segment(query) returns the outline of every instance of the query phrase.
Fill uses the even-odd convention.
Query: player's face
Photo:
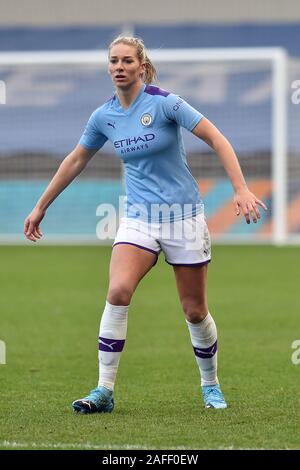
[[[109,56],[109,63],[108,70],[112,80],[116,87],[123,89],[129,88],[137,82],[141,81],[144,70],[144,64],[141,64],[137,56],[136,48],[133,46],[131,46],[120,43],[121,44],[117,44],[111,48]]]

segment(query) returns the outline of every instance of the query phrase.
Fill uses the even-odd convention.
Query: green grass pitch
[[[0,448],[51,449],[147,449],[300,448],[299,407],[300,366],[292,363],[292,342],[300,338],[299,315],[300,308],[299,281],[300,247],[277,248],[266,246],[214,246],[213,261],[209,268],[209,306],[219,328],[219,378],[229,406],[228,410],[204,410],[199,386],[199,376],[188,333],[178,299],[173,272],[161,256],[158,264],[142,281],[133,299],[130,310],[128,336],[121,362],[115,392],[116,410],[110,415],[75,415],[71,409],[71,401],[83,396],[96,385],[98,373],[97,342],[100,315],[103,308],[108,282],[109,247],[1,246],[0,251],[0,279],[1,285],[0,308],[0,339],[6,343],[6,365],[0,365],[1,408],[0,417]]]

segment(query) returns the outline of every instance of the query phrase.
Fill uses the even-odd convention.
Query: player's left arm
[[[231,145],[228,141],[222,134],[207,118],[203,117],[197,125],[192,129],[192,133],[207,143],[217,154],[222,163],[234,189],[234,205],[237,217],[241,213],[245,216],[246,222],[249,224],[252,218],[255,224],[260,217],[259,206],[263,207],[264,210],[267,210],[266,205],[251,192],[248,188],[236,155]]]

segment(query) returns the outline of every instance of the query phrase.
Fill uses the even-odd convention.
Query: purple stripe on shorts
[[[110,339],[102,337],[99,337],[99,350],[107,352],[120,352],[124,349],[125,340],[120,340]]]
[[[144,92],[149,94],[152,95],[158,95],[162,96],[167,97],[170,93],[158,87],[149,85],[146,85]]]
[[[211,262],[211,259],[205,261],[204,262],[196,263],[185,264],[179,263],[172,263],[167,260],[165,260],[167,263],[173,266],[193,267],[196,267],[203,266]]]
[[[120,244],[125,244],[132,245],[145,250],[150,252],[156,255],[157,257],[159,254],[159,252],[156,252],[156,251],[140,245],[134,243],[128,242],[115,242],[117,243],[113,244],[113,247]]]
[[[213,345],[208,348],[203,348],[195,347],[193,346],[194,351],[196,356],[200,358],[212,358],[215,354],[217,351],[217,340]]]

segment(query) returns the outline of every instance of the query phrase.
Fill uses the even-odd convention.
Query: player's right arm
[[[42,234],[40,227],[40,223],[44,217],[47,209],[50,205],[65,188],[79,175],[96,152],[99,149],[95,148],[89,149],[84,147],[79,143],[74,149],[63,161],[43,194],[32,211],[25,220],[24,225],[24,235],[30,240],[34,242],[41,238]]]

